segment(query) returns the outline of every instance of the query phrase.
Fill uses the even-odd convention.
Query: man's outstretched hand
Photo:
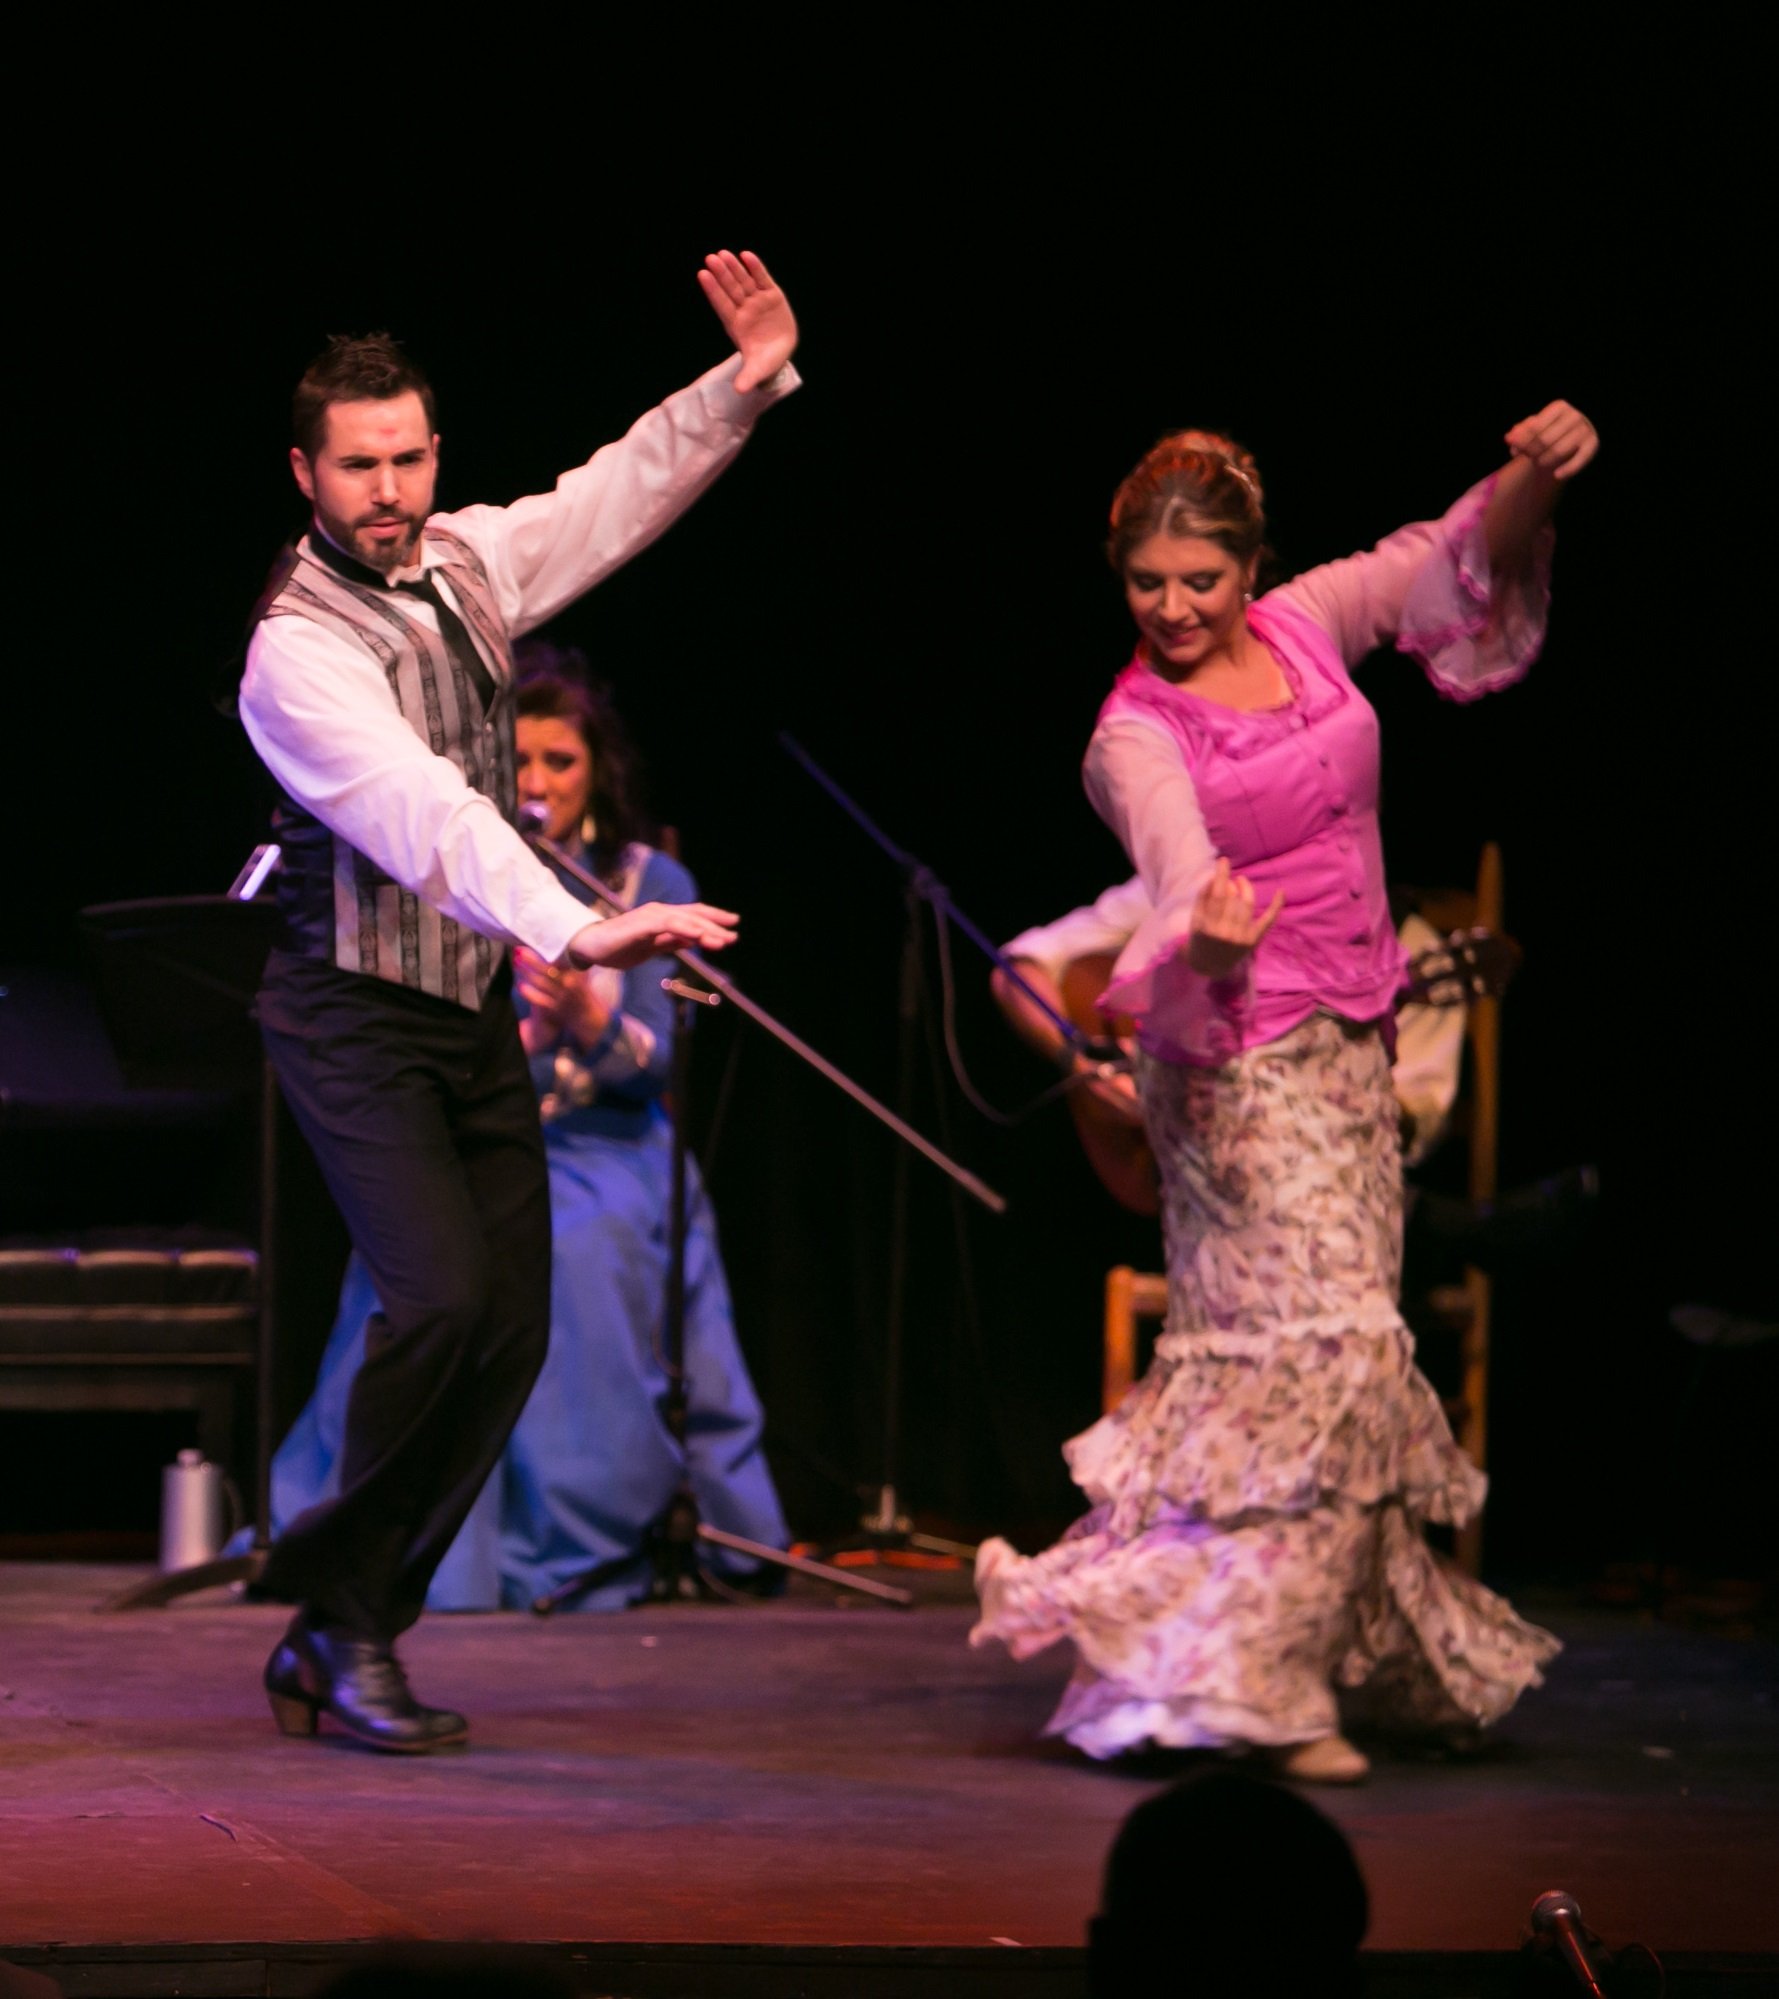
[[[683,904],[651,902],[584,927],[571,938],[567,954],[571,963],[582,967],[601,964],[624,970],[657,955],[688,947],[703,950],[720,950],[735,941],[738,914],[697,902]]]
[[[789,358],[797,345],[798,329],[787,300],[758,256],[746,250],[738,256],[725,249],[707,256],[697,278],[705,294],[744,360],[734,386],[745,393],[770,379]]]

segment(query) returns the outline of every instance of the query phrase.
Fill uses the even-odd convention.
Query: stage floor
[[[69,1992],[271,1989],[226,1979],[257,1948],[290,1962],[281,1990],[303,1990],[298,1966],[351,1939],[498,1939],[746,1950],[886,1953],[1005,1954],[1046,1975],[1024,1989],[1068,1991],[1107,1845],[1126,1812],[1190,1759],[1097,1767],[1037,1737],[1068,1668],[1060,1653],[1023,1665],[966,1647],[967,1583],[958,1575],[908,1577],[923,1597],[909,1613],[805,1591],[764,1606],[671,1605],[614,1615],[428,1617],[404,1648],[418,1691],[472,1715],[470,1750],[413,1761],[276,1735],[257,1678],[285,1613],[213,1593],[158,1611],[94,1614],[138,1570],[15,1564],[0,1573],[0,1955],[50,1968]],[[1567,1887],[1608,1944],[1642,1938],[1663,1954],[1779,1951],[1778,1647],[1766,1639],[1717,1637],[1527,1594],[1519,1606],[1559,1632],[1568,1650],[1477,1760],[1383,1760],[1365,1788],[1315,1794],[1355,1842],[1374,1900],[1369,1947],[1378,1952],[1510,1951],[1540,1890]],[[213,1972],[204,1984],[127,1984],[122,1960],[171,1965],[182,1956]]]

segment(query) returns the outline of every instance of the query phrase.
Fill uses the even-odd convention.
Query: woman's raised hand
[[[584,927],[569,941],[568,956],[575,965],[605,964],[623,970],[660,954],[689,947],[706,950],[722,949],[735,941],[738,914],[699,902],[681,903],[650,902]]]
[[[1569,479],[1585,467],[1598,452],[1598,435],[1592,423],[1575,407],[1563,401],[1553,401],[1535,414],[1516,424],[1506,433],[1505,440],[1513,457],[1521,458],[1557,482]]]
[[[745,393],[771,378],[793,353],[798,341],[797,325],[786,298],[759,257],[746,250],[738,257],[725,249],[707,256],[698,277],[702,290],[743,357],[743,364],[734,386]]]
[[[1223,978],[1238,968],[1245,956],[1255,948],[1275,922],[1285,903],[1281,890],[1264,913],[1256,917],[1253,885],[1246,876],[1232,876],[1227,860],[1219,856],[1214,873],[1197,897],[1187,955],[1191,968],[1209,978]]]

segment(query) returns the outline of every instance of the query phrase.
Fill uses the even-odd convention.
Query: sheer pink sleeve
[[[1098,725],[1087,752],[1083,773],[1090,800],[1127,849],[1152,906],[1118,956],[1102,1005],[1136,1017],[1143,1046],[1167,1058],[1201,1065],[1221,1063],[1238,1053],[1251,989],[1251,954],[1239,975],[1213,982],[1191,969],[1185,956],[1197,897],[1218,859],[1181,751],[1166,733],[1132,718],[1113,718]]]
[[[1497,579],[1492,574],[1482,522],[1496,481],[1493,475],[1468,491],[1440,520],[1407,525],[1373,549],[1309,570],[1274,592],[1327,630],[1350,667],[1386,641],[1418,659],[1435,687],[1449,698],[1468,702],[1522,678],[1542,647],[1548,610],[1552,529],[1542,529],[1526,572]]]

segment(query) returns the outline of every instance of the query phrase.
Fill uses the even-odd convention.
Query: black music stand
[[[276,916],[272,903],[206,894],[95,906],[81,912],[82,930],[96,973],[101,1012],[127,1082],[139,1087],[257,1090],[260,1108],[258,1195],[258,1315],[256,1361],[256,1483],[252,1546],[248,1552],[163,1573],[122,1591],[102,1607],[117,1610],[160,1606],[198,1590],[258,1579],[270,1540],[270,1473],[274,1425],[276,1144],[278,1093],[251,1013]]]

